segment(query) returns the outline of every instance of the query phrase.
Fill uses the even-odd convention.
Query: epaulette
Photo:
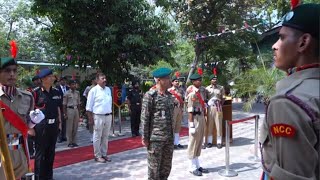
[[[152,96],[156,96],[154,95],[157,94],[157,90],[156,89],[152,89],[147,92],[150,96],[154,97]]]
[[[21,88],[17,88],[17,90],[21,93],[25,95],[28,95],[32,97],[32,95],[30,91],[19,89]]]

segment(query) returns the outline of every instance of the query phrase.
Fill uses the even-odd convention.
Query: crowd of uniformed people
[[[87,87],[82,95],[77,89],[77,81],[61,77],[58,86],[54,85],[56,78],[52,69],[42,69],[32,80],[34,84],[26,91],[16,87],[18,65],[13,54],[12,57],[1,58],[0,65],[0,103],[4,117],[4,126],[7,144],[15,178],[20,179],[29,171],[30,159],[35,158],[34,169],[35,179],[53,180],[53,166],[56,143],[66,141],[70,148],[77,147],[77,133],[80,116],[80,96],[86,96],[85,108],[94,149],[93,155],[96,162],[101,163],[111,162],[111,158],[107,157],[108,145],[108,138],[112,121],[112,91],[106,84],[106,74],[98,73],[92,80],[92,84]],[[320,76],[319,51],[319,24],[320,8],[319,4],[305,4],[293,8],[284,18],[279,30],[279,39],[273,46],[275,67],[288,72],[288,76],[276,84],[277,94],[270,99],[267,107],[266,118],[261,129],[260,143],[263,172],[261,179],[287,180],[298,180],[302,179],[319,180],[319,131],[320,127],[319,110],[319,80]],[[172,165],[173,150],[186,148],[190,166],[188,171],[195,176],[200,176],[204,173],[209,173],[208,169],[202,166],[199,160],[202,148],[212,148],[215,143],[217,148],[222,148],[222,109],[225,99],[225,90],[223,86],[217,84],[217,74],[209,75],[210,83],[207,87],[203,87],[201,71],[190,75],[191,85],[185,89],[181,88],[179,80],[179,73],[173,74],[172,70],[167,68],[159,68],[152,72],[156,84],[143,94],[139,87],[139,81],[134,80],[128,92],[127,101],[130,113],[132,137],[141,136],[142,143],[148,150],[148,179],[163,180],[169,177]],[[188,118],[189,140],[187,145],[180,144],[179,136],[183,114]],[[4,179],[8,173],[4,171],[4,162],[0,169],[0,179]],[[213,141],[213,130],[217,133],[216,142]]]

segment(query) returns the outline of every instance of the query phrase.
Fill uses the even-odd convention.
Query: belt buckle
[[[48,119],[48,124],[54,124],[55,123],[55,119]]]

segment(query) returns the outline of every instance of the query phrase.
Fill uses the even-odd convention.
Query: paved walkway
[[[203,150],[200,157],[200,165],[209,169],[209,173],[205,174],[201,177],[196,177],[188,172],[189,165],[189,161],[187,158],[187,150],[185,149],[174,151],[173,160],[173,165],[169,179],[171,180],[206,179],[224,180],[226,179],[237,180],[255,180],[259,179],[261,172],[261,167],[260,162],[255,162],[248,159],[249,156],[253,156],[254,148],[254,120],[253,120],[233,125],[233,142],[230,148],[230,168],[238,172],[238,176],[234,177],[224,177],[219,175],[218,171],[225,168],[225,148],[219,149],[215,147]],[[144,147],[111,155],[112,162],[104,164],[94,162],[94,160],[86,161],[54,169],[54,178],[57,180],[85,180],[89,179],[96,180],[122,179],[129,180],[143,180],[147,179],[147,153]],[[241,104],[235,103],[233,105],[233,119],[238,119],[258,114],[260,115],[260,123],[264,116],[263,112],[265,108],[260,104],[255,104],[253,111],[250,113],[246,113],[241,110]],[[84,127],[79,127],[79,145],[81,146],[90,145],[90,135]],[[111,138],[110,140],[126,137],[130,137],[131,133],[130,132],[129,122],[127,121],[123,123],[122,131],[126,136]],[[66,143],[57,144],[57,151],[68,149]],[[188,137],[183,137],[180,142],[185,145],[188,143]],[[183,124],[186,125],[186,118]]]

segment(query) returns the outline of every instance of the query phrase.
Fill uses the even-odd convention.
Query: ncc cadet
[[[173,95],[174,101],[174,109],[173,113],[174,127],[174,149],[182,149],[185,147],[179,143],[179,135],[181,128],[181,123],[183,116],[183,106],[184,104],[183,93],[184,95],[183,91],[179,86],[179,77],[175,76],[173,76],[171,80],[172,82],[172,87],[167,90]]]
[[[0,63],[0,103],[2,110],[4,118],[4,128],[7,135],[7,140],[9,152],[13,167],[15,178],[18,179],[25,175],[28,170],[28,152],[25,148],[27,144],[26,145],[27,134],[34,136],[34,129],[27,127],[27,117],[34,106],[32,96],[30,92],[26,91],[16,88],[17,76],[17,71],[18,65],[14,58],[7,57],[5,58],[1,58]],[[3,165],[0,165],[0,180],[6,180],[4,172]],[[11,162],[4,162],[7,163],[11,163]]]
[[[262,147],[262,163],[264,171],[262,179],[287,180],[320,180],[319,171],[320,153],[319,148],[320,110],[319,87],[320,89],[319,38],[319,30],[320,4],[305,4],[293,8],[290,12],[285,15],[279,33],[279,39],[272,47],[274,54],[275,66],[279,69],[287,72],[288,76],[281,80],[276,85],[276,93],[270,100],[267,109],[266,118],[261,129],[260,140]]]
[[[129,90],[127,98],[128,100],[128,104],[130,112],[131,127],[132,137],[139,136],[140,136],[139,129],[140,124],[141,108],[142,93],[140,89],[139,88],[139,82],[137,81],[133,81],[132,84],[133,88]]]
[[[38,87],[33,90],[33,94],[35,103],[35,107],[41,110],[45,116],[45,120],[35,126],[36,137],[35,138],[36,149],[35,162],[35,175],[36,179],[43,180],[41,179],[50,180],[53,178],[53,165],[55,154],[55,147],[59,130],[61,127],[60,111],[61,97],[59,92],[57,88],[52,87],[54,82],[55,78],[51,69],[42,69],[38,75],[42,82],[42,87]]]
[[[142,144],[147,147],[148,153],[148,180],[166,180],[170,173],[172,165],[172,159],[174,146],[173,141],[173,115],[174,101],[171,94],[167,90],[171,85],[170,78],[171,70],[167,68],[159,68],[153,72],[153,76],[156,82],[156,87],[148,91],[145,95],[143,99],[141,116],[143,133],[142,138]]]
[[[188,157],[191,162],[189,172],[196,176],[202,176],[202,173],[206,173],[210,172],[206,169],[201,167],[198,159],[201,153],[202,146],[204,133],[205,123],[206,104],[205,101],[206,97],[207,97],[205,88],[201,85],[202,81],[202,77],[197,73],[190,76],[190,80],[191,80],[193,85],[188,87],[188,94],[186,99],[187,103],[187,107],[189,127],[189,136],[188,153]]]
[[[70,88],[71,89],[67,90],[63,97],[64,119],[66,119],[66,126],[67,132],[66,130],[68,145],[68,147],[77,147],[78,145],[76,142],[76,137],[78,128],[79,120],[80,99],[80,92],[76,90],[76,86],[77,82],[76,80],[70,80],[69,84]]]
[[[208,86],[206,88],[208,95],[208,100],[209,98],[208,105],[209,103],[207,121],[205,131],[205,138],[207,138],[207,142],[208,143],[203,146],[206,147],[210,148],[214,145],[212,144],[213,139],[212,135],[214,127],[216,128],[217,136],[217,148],[222,148],[222,121],[223,117],[222,106],[224,102],[224,97],[223,97],[225,93],[224,87],[217,84],[217,76],[213,74],[209,77],[211,84]]]

